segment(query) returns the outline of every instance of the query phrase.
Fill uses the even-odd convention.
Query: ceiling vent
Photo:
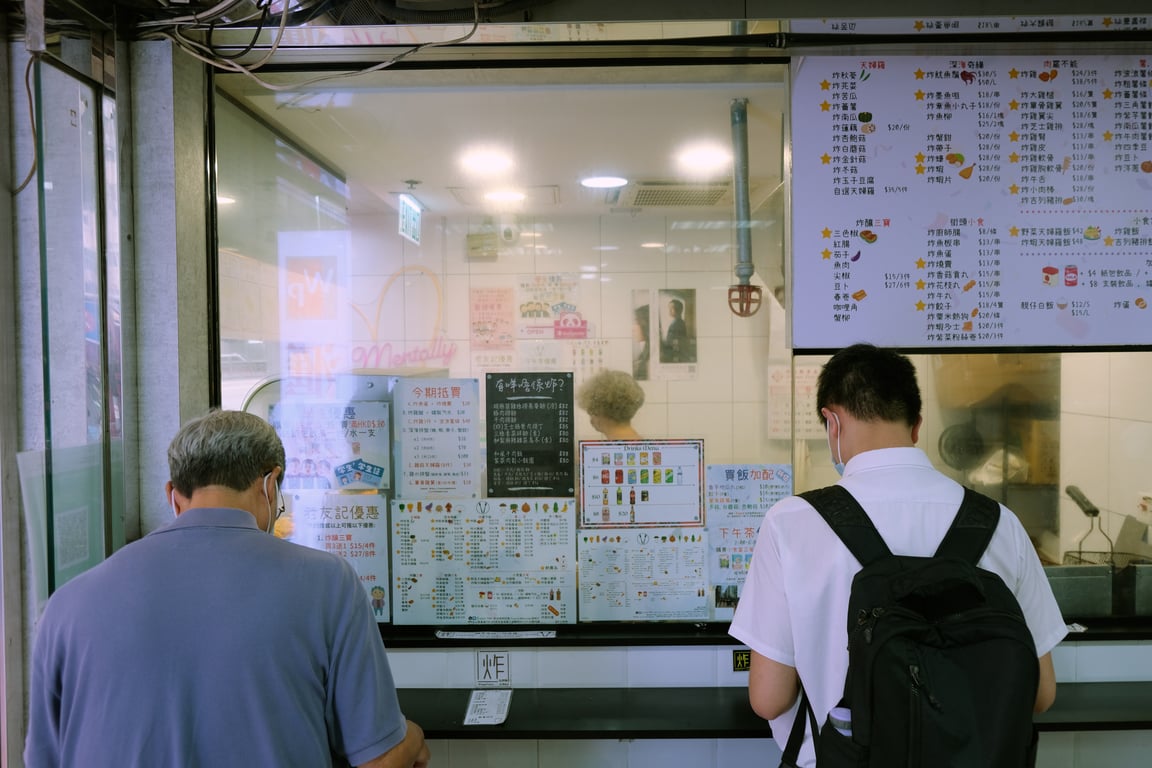
[[[560,201],[559,187],[555,185],[542,185],[518,189],[525,194],[525,199],[516,205],[527,208],[558,205]],[[467,187],[447,187],[449,191],[460,205],[481,208],[492,208],[495,204],[485,199],[484,194],[491,188]]]
[[[640,181],[619,190],[610,190],[605,199],[606,204],[627,208],[731,208],[733,204],[732,182],[728,181],[690,183],[666,181]],[[756,185],[752,185],[750,192],[755,199]]]

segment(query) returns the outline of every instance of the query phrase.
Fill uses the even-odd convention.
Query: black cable
[[[212,35],[216,26],[215,22],[211,23],[208,28],[205,39],[205,46],[210,49],[215,56],[222,59],[237,59],[246,55],[254,48],[258,41],[266,23],[270,17],[271,0],[265,0],[260,19],[257,24],[254,34],[249,43],[242,51],[231,54],[226,54],[216,50],[212,44]]]

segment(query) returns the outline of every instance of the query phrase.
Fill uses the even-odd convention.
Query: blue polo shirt
[[[384,648],[367,597],[353,568],[339,557],[280,540],[257,529],[253,516],[237,509],[191,509],[170,524],[121,549],[103,563],[65,584],[52,596],[37,627],[31,668],[29,728],[24,757],[28,768],[47,766],[224,768],[228,766],[313,768],[331,765],[333,753],[359,766],[401,743],[406,731]]]

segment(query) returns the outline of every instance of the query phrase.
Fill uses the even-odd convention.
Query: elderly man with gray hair
[[[344,559],[269,536],[282,505],[279,487],[285,463],[284,447],[272,426],[256,416],[237,411],[213,411],[186,424],[171,442],[168,453],[171,476],[165,491],[175,519],[60,587],[50,598],[36,632],[31,668],[30,721],[24,756],[28,768],[47,766],[212,766],[324,766],[349,764],[377,768],[423,768],[430,759],[421,728],[402,715],[384,647],[367,596],[354,569]]]

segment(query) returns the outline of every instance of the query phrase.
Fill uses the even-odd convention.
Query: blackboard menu
[[[519,373],[488,373],[486,378],[488,495],[504,497],[536,496],[572,496],[575,491],[575,465],[573,453],[573,374],[569,372]]]
[[[1137,55],[869,56],[805,57],[794,64],[792,96],[793,144],[793,348],[832,349],[863,340],[894,347],[1113,346],[1149,344],[1152,300],[1152,57]]]

